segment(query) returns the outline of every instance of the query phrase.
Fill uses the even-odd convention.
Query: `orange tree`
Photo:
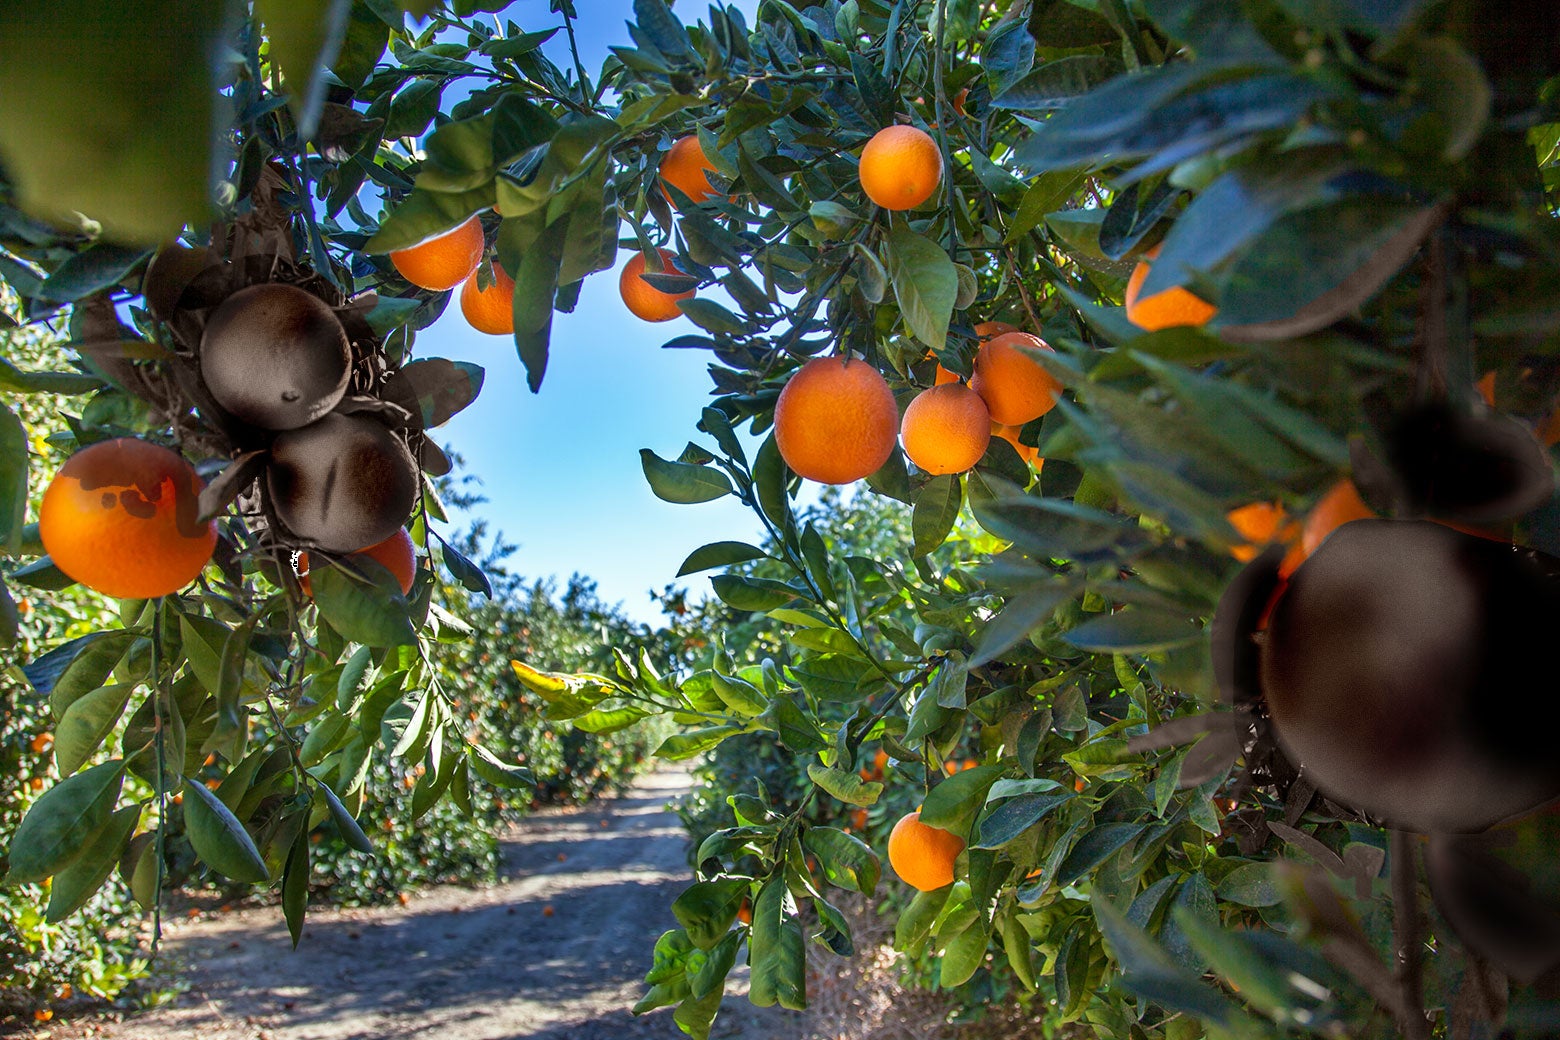
[[[956,838],[952,883],[917,894],[898,921],[901,947],[939,951],[942,984],[957,986],[999,959],[1061,1019],[1109,1036],[1462,1034],[1503,1020],[1524,1036],[1552,1030],[1557,941],[1552,815],[1524,815],[1557,790],[1538,638],[1553,595],[1552,421],[1560,17],[1551,6],[1203,0],[763,1],[754,25],[729,8],[687,26],[659,0],[635,0],[632,39],[593,77],[538,50],[558,30],[476,18],[488,2],[416,3],[420,29],[384,0],[331,6],[265,2],[236,31],[219,5],[169,4],[161,19],[75,0],[0,15],[0,159],[8,178],[4,271],[34,322],[70,306],[83,372],[101,381],[74,441],[131,430],[176,443],[196,463],[232,461],[203,495],[198,519],[219,516],[218,557],[194,591],[125,607],[126,627],[68,644],[31,667],[35,686],[86,718],[83,765],[130,699],[151,688],[114,753],[42,796],[10,844],[14,879],[54,877],[62,912],[124,855],[131,882],[154,895],[163,876],[158,825],[192,755],[216,751],[224,777],[183,800],[199,859],[241,880],[280,880],[289,921],[301,919],[309,827],[329,816],[350,832],[362,763],[375,753],[428,760],[414,812],[481,779],[525,782],[520,769],[460,740],[442,691],[426,684],[416,627],[452,628],[423,577],[408,600],[372,565],[343,559],[408,518],[416,542],[464,582],[483,578],[432,532],[440,510],[425,488],[371,503],[347,534],[309,510],[311,444],[341,442],[442,469],[423,432],[474,396],[477,373],[411,353],[460,276],[406,281],[393,257],[478,221],[477,290],[512,275],[514,338],[534,390],[545,374],[552,318],[624,244],[643,256],[641,280],[703,330],[673,344],[710,350],[715,398],[676,459],[643,453],[655,493],[688,504],[736,495],[770,532],[766,547],[724,541],[693,552],[684,574],[771,558],[784,576],[723,573],[712,584],[724,604],[780,622],[785,641],[763,659],[670,673],[631,649],[600,672],[515,671],[557,717],[598,732],[661,714],[683,727],[658,752],[692,758],[741,733],[768,732],[808,767],[808,800],[870,806],[884,789],[857,773],[874,744],[905,764],[889,779],[919,788],[919,822]],[[756,1003],[802,1006],[809,940],[839,952],[851,944],[829,889],[876,890],[882,870],[876,849],[753,794],[731,798],[734,820],[697,849],[698,876],[657,948],[642,1008],[673,1004],[684,1031],[705,1036],[744,945]],[[923,473],[882,437],[880,384],[868,378],[821,410],[854,477],[911,511],[913,544],[901,559],[834,552],[791,502],[826,445],[797,460],[768,431],[791,374],[829,354],[871,366],[903,406],[945,372],[966,379],[1002,428],[969,473]],[[209,312],[261,282],[293,284],[326,303],[346,330],[345,389],[333,368],[279,399],[318,401],[325,427],[247,436],[199,370]],[[965,511],[997,543],[980,569],[940,567],[931,555]],[[304,547],[338,556],[303,601],[278,556]],[[20,514],[27,469],[7,454],[8,548],[36,552]],[[1297,518],[1329,500],[1290,553],[1292,524],[1250,525],[1252,505]],[[980,764],[947,776],[941,759],[978,732]],[[117,801],[125,769],[153,785],[146,803]],[[12,578],[56,585],[70,579],[40,560]],[[119,51],[155,43],[166,61],[126,66]],[[1001,321],[1010,331],[983,348],[977,324]],[[574,5],[551,5],[572,45]]]

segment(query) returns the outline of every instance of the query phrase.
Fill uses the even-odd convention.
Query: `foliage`
[[[251,25],[220,70],[233,95],[215,106],[198,56],[172,54],[159,82],[191,96],[191,125],[229,114],[235,158],[218,191],[221,221],[273,219],[320,278],[376,297],[368,317],[393,368],[448,297],[409,290],[383,256],[481,214],[499,263],[515,277],[515,341],[534,390],[543,382],[552,316],[624,243],[645,253],[663,291],[724,290],[679,304],[703,332],[673,343],[711,351],[715,399],[678,457],[642,454],[651,490],[672,503],[736,496],[765,523],[766,546],[722,542],[695,550],[683,572],[715,571],[714,592],[742,621],[708,661],[684,637],[677,667],[639,645],[595,664],[516,661],[515,675],[553,718],[601,735],[659,716],[678,726],[656,753],[685,760],[762,732],[809,768],[799,800],[735,793],[729,823],[703,840],[637,1009],[671,1005],[684,1032],[706,1037],[744,945],[754,1003],[804,1006],[809,945],[844,954],[853,944],[831,890],[877,891],[882,864],[867,843],[809,817],[812,805],[922,802],[922,820],[970,839],[953,886],[914,898],[898,920],[901,949],[937,952],[939,984],[959,987],[1001,961],[1065,1021],[1107,1037],[1446,1034],[1510,1022],[1519,1035],[1542,1035],[1553,1006],[1468,953],[1423,899],[1413,841],[1319,795],[1277,749],[1260,706],[1220,700],[1207,627],[1237,568],[1229,509],[1272,500],[1299,516],[1346,472],[1394,513],[1392,425],[1412,402],[1472,407],[1475,376],[1493,372],[1492,407],[1533,427],[1555,404],[1560,14],[1467,3],[1043,0],[762,3],[755,25],[727,7],[687,26],[659,0],[635,0],[633,38],[596,76],[556,67],[538,48],[553,31],[475,19],[468,0],[410,30],[398,9],[351,3],[340,47],[308,20],[263,15],[271,47]],[[127,770],[148,785],[160,850],[172,836],[166,801],[205,752],[220,752],[216,792],[185,783],[189,845],[200,861],[239,879],[278,881],[295,930],[303,913],[311,829],[330,818],[352,841],[370,762],[425,763],[411,811],[470,801],[474,781],[531,786],[519,763],[466,741],[451,689],[428,663],[432,642],[472,635],[426,571],[407,603],[384,585],[326,578],[317,613],[225,517],[235,562],[190,594],[124,610],[125,627],[33,662],[30,678],[63,711],[121,664],[122,678],[154,688],[115,753],[48,791],[16,836],[47,837],[12,880],[59,874],[80,887],[123,847],[114,811]],[[16,192],[1,196],[5,275],[35,322],[71,303],[82,372],[9,376],[24,388],[91,393],[73,436],[81,444],[115,429],[187,432],[123,386],[162,371],[164,327],[144,316],[106,336],[86,319],[133,298],[147,243],[206,217],[186,180],[208,157],[102,63],[86,62],[80,104],[116,114],[143,149],[117,185],[89,175],[82,129],[40,106],[34,137],[0,136]],[[969,374],[982,320],[1005,320],[1042,335],[1054,351],[1035,358],[1067,388],[1056,408],[1023,432],[1047,460],[1037,478],[1001,438],[967,476],[927,477],[896,456],[867,484],[910,510],[911,549],[858,555],[794,510],[798,484],[766,434],[780,387],[802,361],[828,351],[860,353],[906,394],[932,382],[934,363]],[[883,214],[860,195],[853,149],[896,121],[931,130],[946,161],[942,190],[921,210]],[[1209,326],[1142,333],[1119,305],[1139,254],[1161,247],[1142,293],[1183,285],[1219,307]],[[14,40],[75,37],[76,4],[0,16],[2,85],[34,74]],[[673,139],[696,133],[720,183],[708,203],[662,191],[654,171]],[[428,493],[413,533],[453,580],[476,592],[488,580],[429,528],[443,511]],[[0,495],[0,537],[18,554],[27,475],[11,462]],[[479,382],[469,371],[412,395],[424,419],[468,402]],[[1549,499],[1515,521],[1520,544],[1560,551],[1560,512]],[[982,531],[978,568],[937,552],[965,509]],[[856,773],[879,744],[900,761],[888,793]],[[145,225],[127,220],[151,170],[167,189]],[[943,761],[977,749],[979,765],[945,775]],[[377,217],[360,200],[368,183],[387,201]],[[572,42],[573,3],[551,5]],[[59,584],[45,563],[26,579]]]

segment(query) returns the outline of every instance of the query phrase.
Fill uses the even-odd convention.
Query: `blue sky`
[[[480,335],[465,324],[455,299],[439,321],[418,336],[417,354],[475,362],[486,369],[485,385],[477,401],[436,433],[463,457],[489,501],[473,511],[519,547],[509,566],[530,578],[584,573],[598,581],[603,600],[621,603],[630,616],[653,623],[661,616],[647,593],[670,582],[687,554],[710,540],[759,540],[759,522],[734,497],[691,507],[656,500],[643,478],[638,451],[645,447],[672,458],[699,432],[693,427],[709,399],[708,352],[660,349],[666,340],[697,329],[685,318],[652,325],[628,315],[617,292],[618,270],[632,253],[620,250],[618,268],[588,278],[575,313],[555,315],[549,364],[540,395],[531,394],[509,337]],[[628,45],[629,0],[577,0],[579,42],[586,70],[594,77],[611,45]],[[528,32],[560,23],[544,0],[519,0],[504,13]],[[545,45],[550,57],[562,68],[573,67],[561,32]],[[708,592],[708,576],[694,576],[683,583],[699,599]],[[679,14],[694,21],[706,9],[682,0]],[[751,18],[757,0],[737,4]]]

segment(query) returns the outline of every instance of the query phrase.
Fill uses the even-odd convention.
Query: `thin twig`
[[[1416,862],[1412,835],[1405,831],[1392,830],[1390,841],[1390,879],[1394,910],[1393,934],[1396,972],[1401,992],[1401,1022],[1406,1040],[1429,1040],[1430,1034],[1423,1003],[1423,963],[1421,934],[1422,923],[1419,911]]]

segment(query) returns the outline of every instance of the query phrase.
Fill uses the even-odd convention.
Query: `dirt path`
[[[439,887],[414,897],[406,907],[320,911],[310,914],[299,950],[293,952],[277,908],[256,908],[167,928],[168,951],[184,965],[192,988],[174,1006],[118,1022],[76,1021],[50,1030],[54,1037],[104,1037],[121,1040],[185,1037],[209,1040],[668,1040],[682,1036],[665,1009],[636,1020],[626,1009],[639,997],[655,939],[675,923],[668,907],[690,879],[684,832],[665,802],[688,788],[686,773],[666,771],[642,779],[624,798],[534,816],[506,840],[500,883],[488,888]],[[797,1015],[776,1010],[761,1012],[730,995],[711,1035],[732,1040],[800,1040],[805,1031]]]

